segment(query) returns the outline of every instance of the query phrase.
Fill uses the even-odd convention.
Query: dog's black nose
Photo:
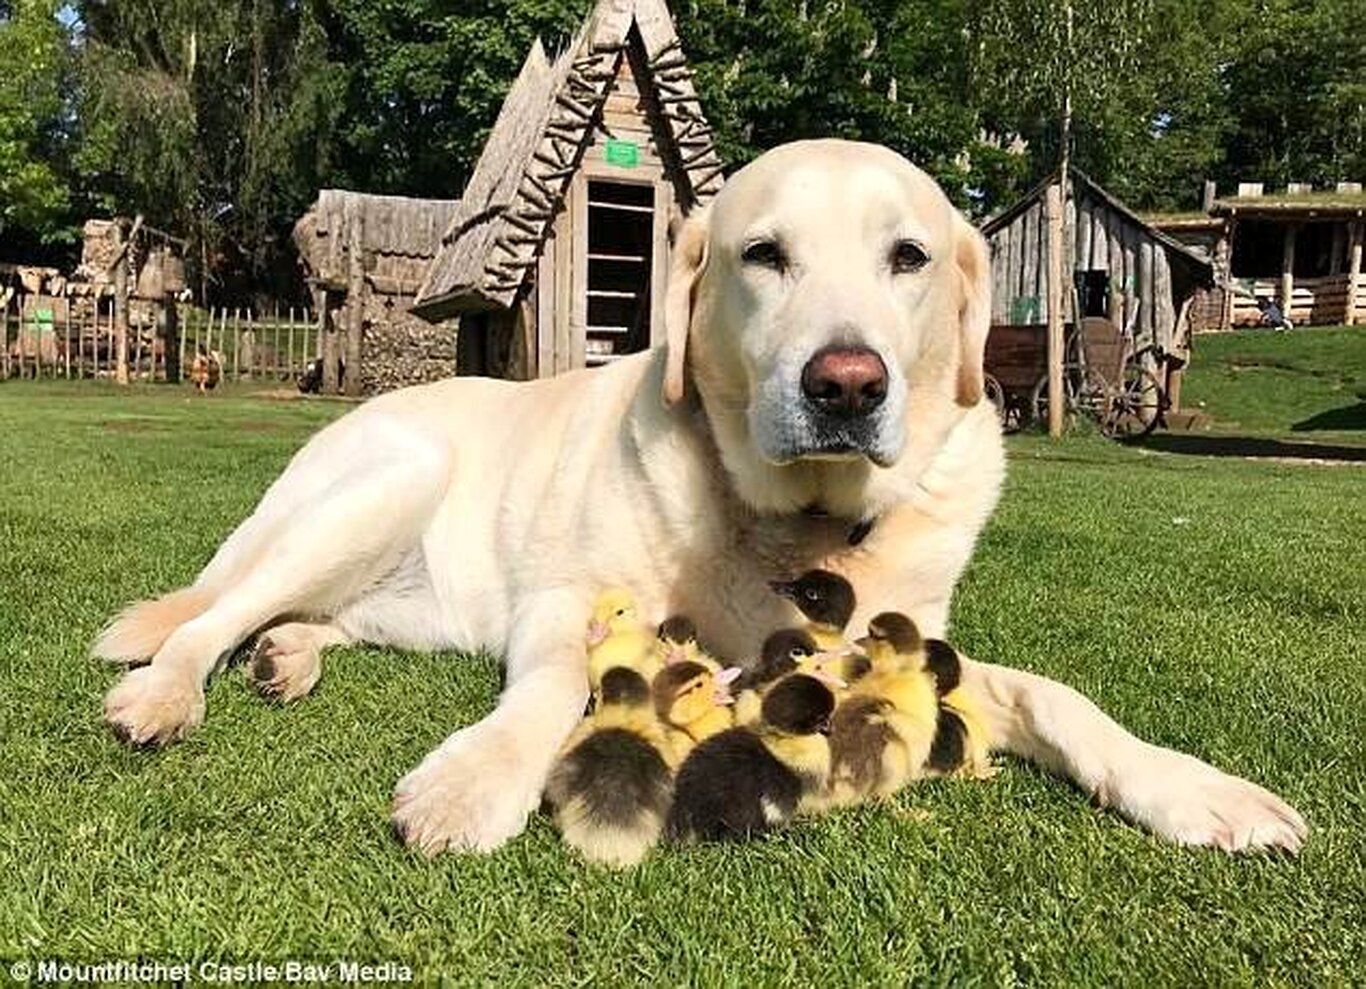
[[[868,347],[831,346],[818,351],[807,363],[802,372],[802,390],[808,401],[820,411],[845,416],[863,416],[871,413],[883,403],[887,392],[887,369],[881,357]]]

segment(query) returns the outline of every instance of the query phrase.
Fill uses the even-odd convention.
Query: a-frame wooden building
[[[553,63],[537,40],[511,89],[415,303],[414,311],[433,322],[459,316],[457,362],[460,372],[530,379],[603,363],[648,347],[663,336],[662,305],[668,266],[670,224],[713,196],[725,179],[665,0],[600,0],[568,47]]]

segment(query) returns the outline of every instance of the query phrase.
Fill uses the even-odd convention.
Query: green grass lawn
[[[498,685],[494,660],[352,647],[332,654],[317,692],[289,710],[259,701],[236,668],[210,683],[207,722],[186,742],[155,754],[121,748],[98,719],[102,695],[117,675],[84,654],[97,628],[122,603],[187,582],[310,432],[346,406],[216,395],[204,401],[167,388],[118,393],[109,386],[5,383],[0,396],[0,959],[405,960],[420,979],[466,984],[849,985],[1349,985],[1366,971],[1366,469],[1185,456],[1079,438],[1055,444],[1036,435],[1014,438],[1008,490],[955,602],[954,637],[970,653],[1068,680],[1146,738],[1187,750],[1281,792],[1305,813],[1313,832],[1301,857],[1236,857],[1169,846],[1092,807],[1068,786],[1014,760],[990,783],[943,781],[919,785],[888,806],[849,811],[746,846],[666,850],[630,874],[600,873],[568,856],[545,819],[491,857],[422,859],[395,844],[386,825],[393,783],[448,733],[490,711]],[[1192,377],[1192,393],[1234,395],[1212,368]]]
[[[1276,434],[1298,441],[1366,443],[1366,326],[1324,329],[1314,328],[1282,333],[1260,330],[1196,336],[1193,361],[1184,386],[1182,403],[1185,408],[1201,408],[1214,418],[1213,428],[1221,432]]]

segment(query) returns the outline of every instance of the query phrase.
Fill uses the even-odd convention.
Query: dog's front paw
[[[1216,847],[1231,852],[1273,848],[1297,854],[1309,830],[1302,816],[1281,798],[1254,783],[1223,772],[1195,758],[1168,750],[1153,750],[1111,788],[1107,801],[1139,825],[1181,844]]]
[[[202,686],[191,676],[152,665],[130,670],[107,694],[104,704],[104,718],[119,738],[131,744],[142,745],[147,744],[162,745],[180,738],[203,721],[205,702]]]
[[[518,761],[515,748],[495,732],[480,725],[459,731],[401,780],[396,789],[391,820],[396,834],[404,842],[430,856],[445,850],[483,852],[494,850],[523,831],[527,818],[538,804],[543,781]]]

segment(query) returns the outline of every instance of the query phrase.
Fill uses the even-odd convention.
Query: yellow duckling
[[[667,835],[674,840],[741,838],[781,826],[801,812],[822,807],[830,770],[830,743],[826,737],[836,698],[826,684],[806,674],[790,674],[775,682],[764,695],[759,721],[751,727],[736,727],[707,739],[695,748],[677,772],[674,799],[667,824]]]
[[[630,591],[619,587],[606,589],[596,598],[587,634],[589,683],[596,695],[605,672],[614,667],[623,667],[638,671],[648,682],[658,670],[659,662],[654,652],[655,639],[640,621],[636,603]]]
[[[741,674],[739,668],[733,667],[715,673],[701,662],[686,660],[666,666],[656,674],[652,686],[658,718],[666,725],[688,737],[687,747],[731,727],[734,722],[733,701],[729,685]]]
[[[831,730],[832,768],[831,797],[835,803],[848,803],[867,796],[888,796],[909,781],[922,776],[934,742],[939,711],[933,678],[925,668],[923,643],[913,621],[898,613],[881,613],[870,622],[867,637],[859,641],[872,667],[851,689],[848,698],[836,709]]]
[[[938,775],[956,774],[978,779],[988,779],[999,771],[990,760],[990,739],[986,724],[970,691],[961,684],[962,664],[960,654],[943,640],[930,639],[925,642],[926,667],[933,676],[939,700],[939,711],[935,737],[927,763],[927,769]]]
[[[856,599],[852,586],[846,578],[827,570],[813,569],[790,581],[771,581],[770,586],[776,593],[792,602],[807,620],[807,630],[821,651],[835,651],[846,647],[844,632],[855,610]]]
[[[564,840],[590,861],[614,867],[625,867],[638,863],[659,840],[671,804],[673,772],[679,757],[654,713],[649,683],[635,670],[614,666],[603,676],[597,709],[573,731],[548,779],[545,795]]]

